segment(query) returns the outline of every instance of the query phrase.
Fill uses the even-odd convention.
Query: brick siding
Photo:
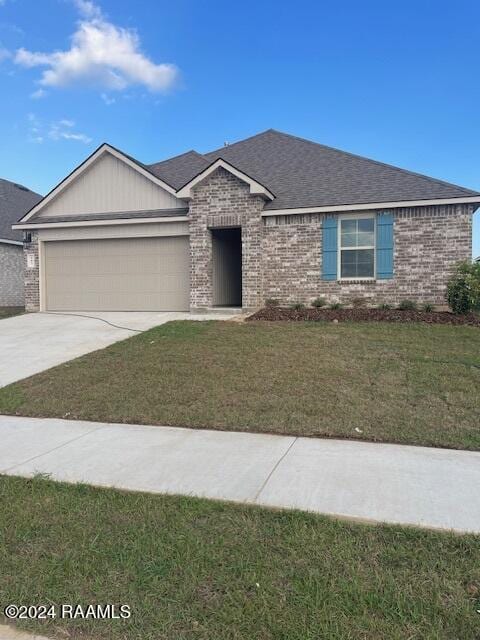
[[[430,302],[437,305],[444,305],[446,284],[452,268],[458,261],[471,258],[472,225],[473,208],[469,205],[454,205],[391,209],[394,216],[394,275],[392,279],[365,282],[325,281],[321,279],[322,257],[322,224],[325,214],[316,214],[261,217],[264,201],[259,197],[250,195],[248,186],[221,168],[196,187],[190,206],[191,286],[191,308],[204,308],[212,305],[212,255],[210,227],[226,226],[233,220],[235,225],[242,226],[243,277],[243,306],[248,308],[262,306],[267,298],[276,299],[285,304],[293,302],[309,303],[314,297],[325,296],[329,302],[341,302],[347,304],[354,298],[361,297],[371,304],[385,303],[396,304],[407,298],[420,303]]]
[[[37,232],[32,232],[32,239],[30,243],[24,245],[24,263],[25,285],[25,307],[26,311],[34,312],[40,310],[39,279],[38,237]],[[28,268],[28,257],[29,255],[33,256],[34,262],[34,268]]]
[[[429,302],[438,305],[444,305],[446,284],[453,266],[460,260],[471,259],[472,219],[473,209],[467,205],[450,205],[438,207],[421,207],[392,210],[394,217],[394,278],[369,282],[354,282],[324,281],[321,277],[322,249],[322,226],[323,214],[313,214],[302,216],[277,216],[266,219],[262,240],[263,272],[263,297],[278,299],[281,303],[299,302],[308,303],[317,296],[325,296],[329,302],[349,303],[353,298],[362,297],[372,304],[384,302],[395,304],[407,298],[420,303]]]
[[[420,303],[429,302],[438,305],[445,305],[445,289],[452,267],[460,260],[471,259],[472,225],[473,206],[469,205],[428,206],[390,210],[394,215],[394,275],[392,279],[367,282],[343,282],[322,280],[322,224],[325,214],[315,214],[261,217],[264,201],[262,197],[250,194],[249,186],[222,168],[218,170],[194,188],[189,210],[191,270],[190,304],[192,309],[200,309],[212,306],[212,242],[211,229],[217,227],[241,227],[242,249],[242,298],[244,308],[260,308],[268,298],[278,299],[283,304],[294,302],[310,303],[315,297],[325,296],[329,302],[349,303],[353,298],[362,297],[372,304],[384,302],[395,304],[407,298]],[[38,233],[32,231],[32,241],[24,248],[25,280],[25,304],[28,311],[39,311]],[[27,268],[27,255],[34,255],[35,268]]]
[[[23,254],[21,246],[12,244],[0,243],[0,306],[23,306],[24,302],[23,263]]]
[[[264,204],[263,197],[250,195],[249,186],[222,168],[220,168],[194,188],[189,212],[190,218],[191,289],[190,296],[192,309],[199,309],[212,306],[212,240],[210,227],[240,226],[242,241],[242,300],[244,308],[254,308],[262,305],[261,278],[261,239],[263,228],[261,214]]]

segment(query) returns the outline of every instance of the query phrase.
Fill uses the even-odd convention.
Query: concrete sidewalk
[[[48,638],[36,634],[32,634],[22,631],[15,629],[13,626],[0,624],[0,640],[49,640]]]
[[[93,423],[77,421],[0,416],[0,473],[29,477],[38,472],[50,474],[52,479],[149,492],[189,495],[276,507],[293,508],[359,519],[480,533],[480,453],[474,452],[361,442],[175,428]]]

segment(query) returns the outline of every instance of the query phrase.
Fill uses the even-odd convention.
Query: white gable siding
[[[42,209],[38,213],[36,218],[110,212],[122,212],[161,209],[182,208],[186,206],[184,201],[178,199],[148,179],[119,159],[106,152]]]

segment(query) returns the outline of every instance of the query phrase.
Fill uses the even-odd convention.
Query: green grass
[[[120,640],[316,640],[320,638],[340,640],[474,640],[479,638],[480,620],[480,538],[390,526],[353,524],[299,512],[283,512],[196,499],[126,493],[77,485],[58,484],[46,480],[0,477],[0,604],[103,603],[129,604],[133,613],[129,621],[90,621],[72,620],[24,623],[24,627],[59,639]]]
[[[4,307],[0,306],[0,320],[6,318],[11,317],[17,315],[23,314],[25,310],[24,309],[23,307]]]
[[[480,449],[480,330],[476,327],[431,326],[423,324],[353,323],[226,323],[213,321],[202,323],[187,321],[166,324],[0,390],[0,413],[119,422],[200,427],[314,436],[327,436],[472,449]]]

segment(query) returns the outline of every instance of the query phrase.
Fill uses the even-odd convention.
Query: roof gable
[[[125,154],[107,144],[103,144],[95,152],[56,187],[21,220],[22,223],[35,218],[96,213],[159,209],[182,208],[186,205],[179,201],[174,188],[154,174],[146,167]]]
[[[275,196],[269,189],[246,173],[241,171],[236,167],[222,158],[218,158],[212,162],[205,168],[192,178],[181,188],[177,191],[177,195],[181,198],[188,199],[192,197],[192,189],[198,184],[204,180],[218,169],[222,168],[244,182],[249,185],[251,195],[258,195],[263,197],[267,200],[273,200]]]

